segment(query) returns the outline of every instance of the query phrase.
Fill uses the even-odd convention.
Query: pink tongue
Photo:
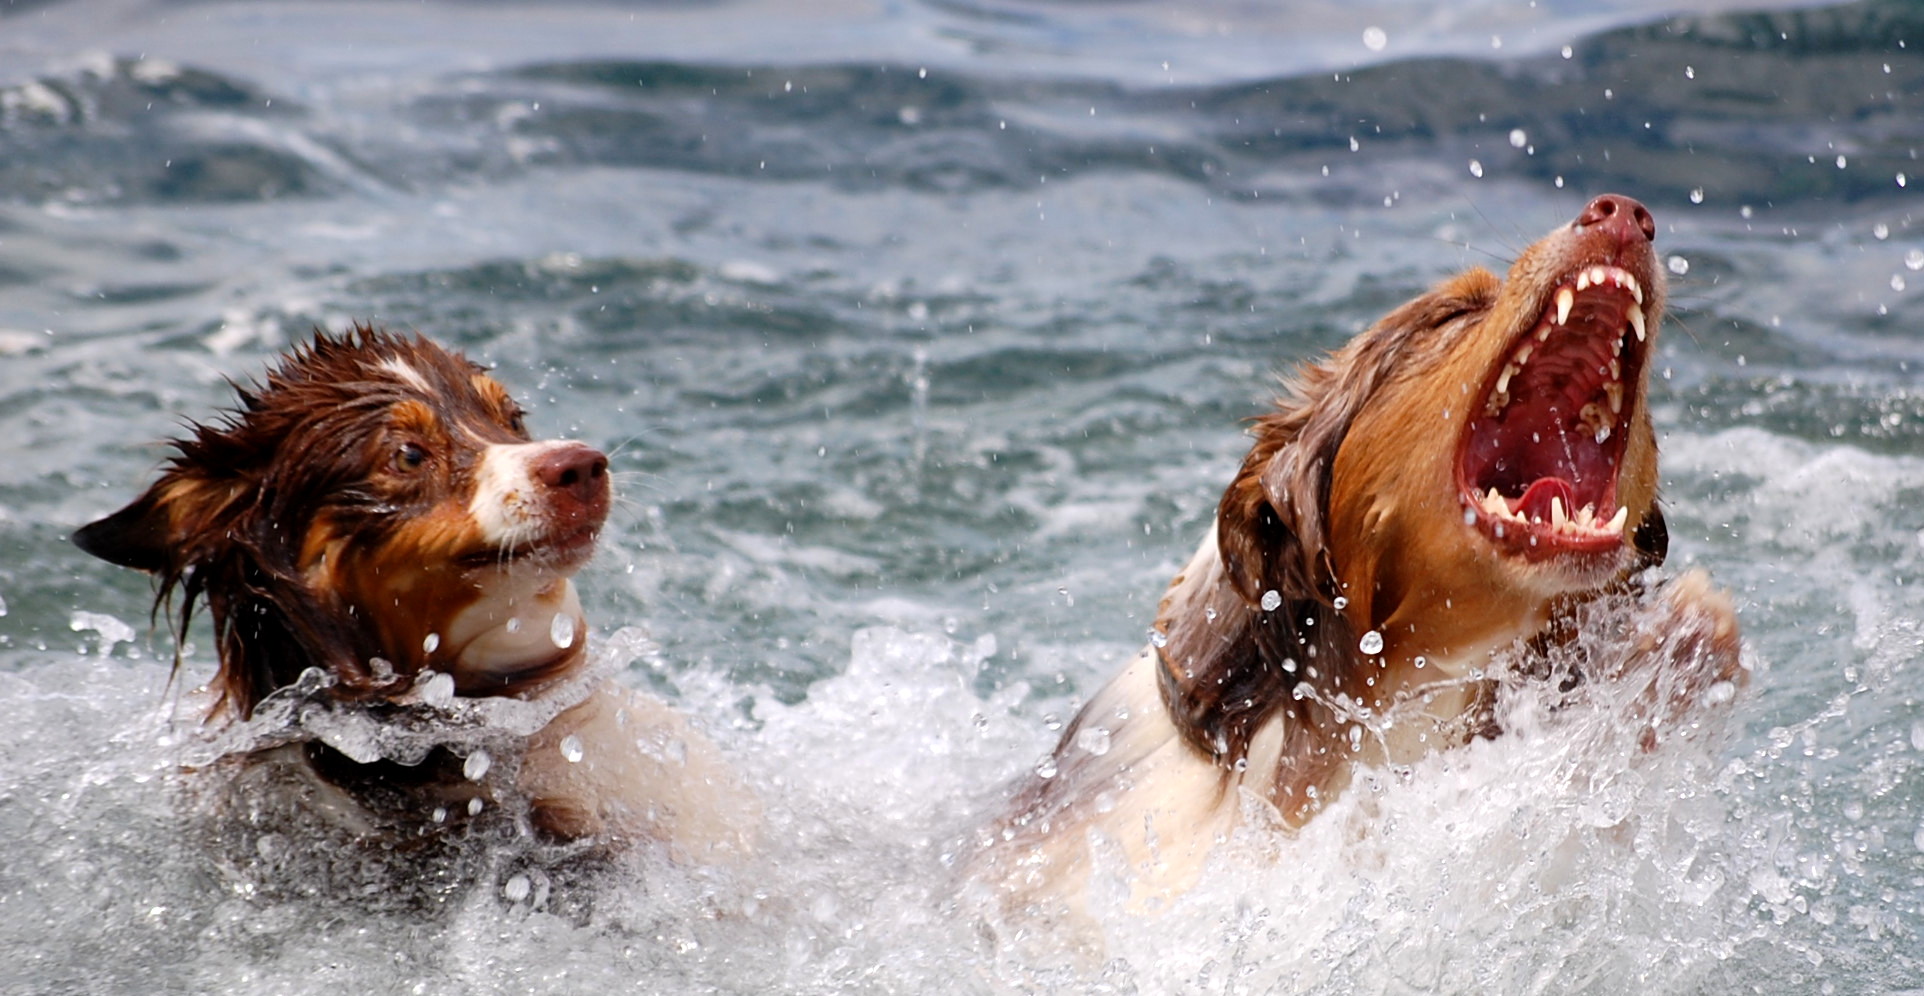
[[[1531,484],[1515,505],[1514,510],[1519,516],[1528,519],[1540,519],[1545,522],[1552,521],[1551,504],[1553,498],[1561,498],[1566,516],[1575,511],[1574,494],[1574,483],[1562,478],[1548,477],[1539,479]]]

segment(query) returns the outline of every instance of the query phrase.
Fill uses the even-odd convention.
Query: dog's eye
[[[508,425],[511,431],[517,435],[525,437],[527,433],[523,412],[517,408],[509,413]]]
[[[426,463],[429,454],[425,448],[413,442],[408,442],[399,446],[395,452],[393,461],[394,467],[397,471],[405,473],[416,470]]]

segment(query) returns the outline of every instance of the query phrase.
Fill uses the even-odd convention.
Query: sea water
[[[1244,4],[448,5],[67,2],[0,11],[0,826],[0,992],[1892,992],[1924,988],[1924,713],[1918,706],[1924,489],[1920,195],[1924,26],[1905,3],[1676,17],[1662,4]],[[1012,943],[956,871],[1016,779],[1040,766],[1073,712],[1139,645],[1162,589],[1202,533],[1281,374],[1452,271],[1504,261],[1605,189],[1640,197],[1657,217],[1672,306],[1651,371],[1674,567],[1702,566],[1736,595],[1754,676],[1695,733],[1646,752],[1608,701],[1578,703],[1504,737],[1366,778],[1300,834],[1239,834],[1192,893],[1152,911],[1097,903],[1092,944]],[[178,667],[145,578],[86,558],[65,537],[144,487],[184,420],[207,418],[311,327],[360,319],[423,331],[494,366],[541,435],[583,438],[609,452],[619,497],[597,558],[580,576],[591,650],[624,681],[673,702],[708,730],[765,803],[757,854],[739,867],[689,869],[645,852],[601,863],[502,834],[425,857],[356,849],[284,812],[229,807],[194,717],[211,639],[192,630]]]

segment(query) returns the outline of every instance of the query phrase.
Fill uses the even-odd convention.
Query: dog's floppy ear
[[[107,562],[159,575],[164,582],[176,577],[190,565],[194,551],[194,538],[220,536],[231,531],[231,522],[224,526],[220,520],[233,518],[239,511],[235,505],[243,490],[235,485],[223,485],[175,469],[168,472],[136,500],[120,510],[80,528],[70,537],[78,548]]]
[[[1163,694],[1172,719],[1188,741],[1226,764],[1242,754],[1257,726],[1289,700],[1289,688],[1313,667],[1331,673],[1343,666],[1351,645],[1343,618],[1333,607],[1334,569],[1327,559],[1325,535],[1331,467],[1348,427],[1373,385],[1339,396],[1330,392],[1351,374],[1328,365],[1306,368],[1297,385],[1299,402],[1257,421],[1253,447],[1218,505],[1215,536],[1221,577],[1178,580],[1158,625],[1166,637],[1163,653]]]
[[[114,513],[80,528],[70,537],[76,546],[95,557],[117,565],[157,574],[165,573],[173,562],[173,544],[169,542],[171,533],[166,513],[150,491],[134,502]]]

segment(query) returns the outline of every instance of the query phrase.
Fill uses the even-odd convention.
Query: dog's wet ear
[[[156,490],[150,490],[132,503],[116,512],[86,525],[72,534],[74,544],[91,555],[117,565],[157,574],[166,573],[172,568],[178,555],[168,512],[157,496]]]
[[[193,558],[205,554],[208,540],[232,534],[235,504],[245,490],[237,485],[224,484],[176,469],[169,472],[129,505],[76,531],[71,538],[79,548],[104,561],[170,578],[181,574]]]

